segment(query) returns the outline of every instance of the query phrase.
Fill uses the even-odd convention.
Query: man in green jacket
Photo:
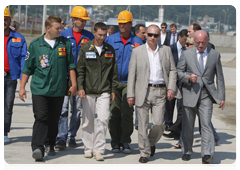
[[[79,55],[79,60],[77,64],[77,70],[78,74],[77,78],[78,88],[78,94],[80,98],[82,98],[83,111],[82,120],[82,140],[84,144],[85,148],[85,158],[90,158],[94,155],[97,161],[103,161],[104,159],[102,155],[105,151],[106,139],[106,134],[108,125],[108,121],[110,114],[110,101],[114,101],[116,88],[118,84],[118,73],[116,61],[116,56],[113,47],[105,42],[104,41],[107,35],[107,26],[103,23],[96,23],[93,32],[95,37],[94,40],[84,45],[81,49]],[[96,107],[98,116],[97,119],[97,129],[94,135],[94,132],[95,105]]]
[[[61,18],[51,14],[45,21],[46,33],[40,37],[32,41],[29,47],[27,55],[25,59],[25,65],[22,71],[22,80],[19,92],[19,96],[22,101],[27,97],[25,87],[27,81],[30,75],[32,75],[31,88],[32,96],[33,110],[35,121],[33,127],[32,143],[31,144],[33,153],[32,156],[36,161],[42,161],[44,156],[45,149],[44,145],[48,147],[49,152],[48,153],[49,156],[55,155],[54,147],[58,130],[58,124],[61,113],[63,101],[67,85],[67,59],[69,64],[70,76],[72,86],[69,90],[72,96],[76,93],[77,89],[75,66],[72,53],[71,42],[63,37],[59,37],[61,30]]]

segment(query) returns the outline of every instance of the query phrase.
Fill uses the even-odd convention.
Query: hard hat
[[[117,23],[123,23],[132,22],[133,20],[132,13],[128,11],[125,10],[125,11],[120,12],[118,16]]]
[[[72,10],[71,17],[81,18],[82,19],[86,20],[90,20],[90,18],[88,16],[87,10],[83,7],[79,6],[75,6]]]
[[[8,8],[5,8],[4,11],[4,18],[6,16],[7,17],[11,17],[11,16],[10,12]]]

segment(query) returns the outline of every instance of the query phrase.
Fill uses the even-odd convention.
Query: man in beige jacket
[[[139,120],[138,125],[138,141],[140,153],[140,157],[139,162],[144,163],[148,162],[148,158],[154,155],[155,151],[155,145],[161,137],[164,131],[165,126],[164,121],[165,103],[167,98],[171,101],[175,96],[177,94],[176,98],[182,97],[178,93],[176,85],[177,77],[177,73],[170,47],[164,46],[158,47],[157,42],[160,36],[160,31],[159,27],[155,25],[148,26],[147,35],[147,43],[133,50],[132,53],[129,66],[129,71],[127,87],[127,98],[130,108],[134,103],[137,107],[138,116]],[[152,122],[153,124],[148,134],[149,114],[149,109],[152,108]]]

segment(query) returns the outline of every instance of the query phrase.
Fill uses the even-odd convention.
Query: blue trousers
[[[11,123],[12,119],[13,107],[15,97],[15,93],[17,84],[17,80],[12,80],[10,75],[6,75],[8,76],[4,76],[4,136],[8,136],[7,135],[10,131]]]
[[[59,122],[58,129],[57,141],[60,140],[67,141],[67,139],[75,139],[76,135],[77,132],[80,126],[80,118],[82,106],[81,101],[81,97],[80,99],[77,93],[72,97],[73,99],[73,105],[72,107],[73,109],[70,121],[70,123],[68,126],[68,122],[69,104],[70,96],[65,96],[64,99],[62,110]]]

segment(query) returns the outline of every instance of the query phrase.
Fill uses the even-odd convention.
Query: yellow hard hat
[[[125,10],[125,11],[120,12],[118,16],[117,23],[123,23],[132,22],[133,20],[132,13],[128,11]]]
[[[6,16],[7,17],[11,17],[11,16],[10,12],[8,8],[5,8],[4,11],[4,18]]]
[[[87,10],[83,7],[79,6],[75,6],[72,10],[71,17],[81,18],[82,19],[86,20],[90,20],[90,18],[88,16]]]

